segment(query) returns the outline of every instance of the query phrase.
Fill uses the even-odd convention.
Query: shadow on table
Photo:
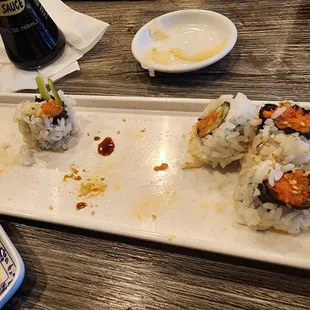
[[[180,247],[172,244],[164,244],[125,237],[70,227],[15,218],[4,216],[3,220],[32,226],[45,229],[57,230],[63,233],[75,234],[94,239],[103,239],[109,242],[122,244],[156,251],[165,256],[166,255],[171,262],[172,258],[171,255],[191,256],[195,260],[199,260],[198,264],[201,264],[201,268],[186,271],[191,272],[199,272],[200,277],[204,274],[209,277],[209,270],[213,270],[213,277],[217,277],[234,282],[278,291],[282,291],[286,293],[308,296],[310,292],[301,288],[297,285],[290,285],[296,281],[310,284],[310,271],[289,267],[277,265],[230,256],[209,252]],[[26,261],[26,269],[28,269],[28,274],[25,283],[16,295],[26,297],[30,295],[32,290],[36,283],[36,276],[30,274],[34,269],[35,264],[38,269],[39,261],[34,261],[30,262]],[[26,247],[18,247],[22,254],[32,250]],[[16,233],[11,233],[8,228],[8,232],[12,237],[14,243]],[[36,292],[35,300],[39,298],[42,292]],[[181,261],[185,257],[177,259],[177,264],[182,264]],[[46,287],[46,280],[43,273],[43,280]],[[174,267],[178,270],[182,267],[178,265]],[[223,276],[222,274],[223,269],[227,271]],[[7,308],[7,310],[18,309],[18,308]],[[19,235],[16,239],[21,240]]]
[[[41,265],[40,266],[40,261],[33,252],[30,246],[26,242],[24,238],[20,235],[18,229],[11,230],[10,225],[6,223],[1,221],[2,226],[17,249],[20,254],[21,255],[25,265],[25,277],[23,282],[20,288],[4,307],[3,310],[17,310],[24,306],[22,305],[27,302],[27,298],[31,295],[31,299],[35,301],[40,299],[40,297],[44,290],[46,286],[46,277],[43,269]],[[27,304],[27,309],[31,309],[34,307],[30,307]],[[35,272],[39,270],[39,275]],[[40,285],[37,285],[38,281],[40,281]]]

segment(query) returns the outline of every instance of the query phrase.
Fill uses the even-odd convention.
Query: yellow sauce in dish
[[[170,34],[168,33],[160,22],[156,21],[149,25],[148,30],[149,34],[154,41],[165,41],[169,39],[170,38]]]
[[[154,47],[152,48],[147,49],[145,56],[146,56],[146,59],[150,60],[154,63],[163,65],[167,65],[171,64],[172,58],[171,60],[171,55],[169,55],[169,53],[162,50],[158,48]]]
[[[220,44],[203,50],[191,55],[186,54],[183,52],[185,51],[180,48],[174,48],[170,49],[170,53],[171,53],[177,58],[185,62],[198,62],[206,60],[214,56],[220,52],[225,46],[226,44],[226,40]]]
[[[191,64],[195,65],[197,63],[205,61],[219,54],[227,45],[229,38],[227,37],[222,42],[219,35],[216,31],[215,31],[206,27],[197,27],[191,24],[175,28],[173,31],[170,24],[166,27],[159,21],[156,20],[148,26],[148,35],[152,42],[149,43],[149,45],[143,53],[143,61],[141,61],[141,65],[143,68],[148,70],[151,76],[155,76],[155,65],[170,66],[173,72],[173,67],[177,67],[181,68],[181,66]]]
[[[162,49],[156,47],[152,47],[146,50],[145,54],[145,58],[156,64],[165,65],[173,65],[190,63],[203,61],[208,59],[214,56],[220,52],[224,48],[226,44],[226,39],[221,44],[202,50],[194,54],[186,54],[183,49],[179,48],[172,48],[166,51]],[[149,61],[146,62],[149,63]]]

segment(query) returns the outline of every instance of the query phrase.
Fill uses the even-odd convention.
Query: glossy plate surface
[[[180,169],[181,164],[192,159],[187,154],[188,133],[208,101],[199,99],[180,99],[158,98],[75,96],[78,101],[77,116],[83,129],[79,144],[65,153],[42,152],[35,155],[36,163],[31,167],[25,167],[20,164],[18,149],[22,142],[22,137],[12,119],[15,103],[33,96],[25,94],[0,95],[0,142],[9,142],[11,146],[0,153],[0,213],[41,221],[45,221],[139,238],[265,261],[310,269],[310,236],[308,231],[296,236],[285,235],[273,232],[257,232],[236,223],[234,206],[232,196],[237,178],[236,169],[224,170],[214,170],[207,168],[184,170]],[[81,185],[95,178],[104,178],[103,182],[107,185],[104,195],[88,198],[78,196]],[[112,137],[116,147],[111,156],[104,157],[97,154],[97,145],[106,137]],[[63,181],[64,176],[71,173],[69,168],[73,164],[82,180],[67,179]],[[166,162],[169,166],[167,170],[156,172],[154,167]],[[75,210],[78,202],[85,202],[89,206],[79,211]],[[101,140],[95,141],[94,136],[99,136]]]

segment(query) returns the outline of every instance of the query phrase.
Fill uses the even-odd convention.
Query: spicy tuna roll
[[[223,168],[229,164],[243,157],[246,149],[246,144],[255,136],[256,126],[261,125],[261,120],[256,118],[257,108],[244,94],[238,93],[235,97],[228,95],[224,95],[215,100],[211,100],[196,124],[194,125],[192,130],[188,148],[188,152],[194,157],[198,159],[206,165],[210,165],[214,168],[219,165]]]
[[[266,160],[262,161],[260,157],[252,154],[247,154],[242,161],[242,168],[239,174],[237,190],[233,193],[236,203],[238,222],[254,228],[258,230],[266,230],[272,228],[276,230],[282,231],[294,234],[309,228],[310,224],[310,205],[309,172],[292,164],[281,165],[273,160]]]
[[[269,184],[266,180],[258,185],[258,189],[260,193],[258,197],[262,203],[274,203],[284,205],[288,208],[300,210],[310,208],[310,201],[309,178],[309,174],[305,170],[301,169],[296,169],[296,170],[287,172],[283,174],[279,180],[275,181],[273,185]]]
[[[48,91],[42,77],[38,77],[36,80],[41,96],[36,98],[32,101],[27,100],[18,104],[15,112],[14,121],[18,123],[19,129],[24,138],[24,142],[28,144],[29,147],[39,149],[56,151],[69,149],[71,145],[71,138],[78,134],[78,128],[73,107],[76,103],[74,99],[57,92],[53,83],[50,79],[49,83],[51,90],[51,95]]]
[[[278,105],[272,104],[266,104],[260,109],[259,116],[262,120],[264,125],[267,119],[272,119],[275,125],[279,130],[283,130],[285,134],[298,133],[303,136],[307,139],[310,139],[310,111],[307,110],[301,107],[296,104],[293,104],[287,101],[284,101]]]
[[[262,124],[258,133],[253,140],[249,149],[250,152],[259,156],[261,160],[274,160],[283,165],[291,163],[301,168],[310,169],[310,145],[307,136],[310,131],[310,122],[307,121],[309,113],[305,110],[297,105],[294,105],[288,102],[285,102],[279,105],[275,105],[267,104],[260,109],[259,116],[262,121]]]
[[[296,133],[295,134],[287,135],[282,132],[273,132],[271,127],[265,126],[253,140],[252,144],[249,146],[249,150],[248,152],[259,156],[261,160],[273,160],[281,165],[285,165],[291,163],[297,166],[305,169],[310,170],[310,145],[308,140]]]

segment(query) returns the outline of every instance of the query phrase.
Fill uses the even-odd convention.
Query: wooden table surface
[[[248,1],[216,0],[154,0],[145,1],[65,1],[74,9],[110,23],[111,27],[97,46],[80,60],[81,71],[72,74],[57,83],[65,92],[92,94],[185,97],[215,97],[223,93],[245,92],[251,99],[277,99],[288,98],[310,102],[310,2],[306,0]],[[172,310],[179,309],[275,309],[310,309],[310,272],[265,264],[240,259],[102,234],[2,217],[3,225],[22,256],[26,266],[26,276],[21,288],[5,309],[93,309],[125,310],[162,309]],[[152,79],[136,62],[131,54],[130,46],[133,35],[144,23],[165,12],[188,8],[210,9],[225,14],[236,24],[239,34],[237,45],[227,57],[210,67],[197,72],[175,76],[160,74]]]

